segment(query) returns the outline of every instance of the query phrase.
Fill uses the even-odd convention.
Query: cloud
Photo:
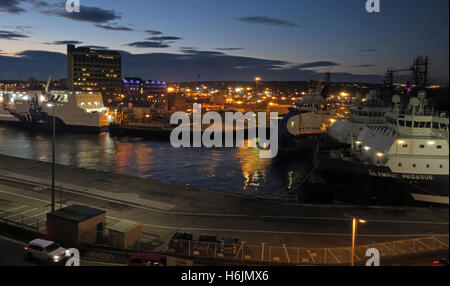
[[[95,23],[105,23],[116,20],[121,19],[121,17],[113,10],[106,10],[101,8],[95,7],[91,7],[83,6],[79,13],[67,13],[66,11],[58,12],[57,15],[63,17],[73,20],[78,21],[88,22]]]
[[[250,16],[246,17],[242,17],[238,18],[239,21],[248,23],[257,24],[269,25],[274,26],[295,27],[299,27],[301,26],[297,24],[290,21],[262,16]]]
[[[192,47],[184,46],[179,48],[181,50],[199,50],[197,49],[199,48],[195,47],[190,46]]]
[[[55,72],[55,75],[66,75],[66,55],[62,53],[41,51],[25,51],[12,56],[4,56],[0,55],[0,65],[3,69],[0,69],[0,79],[23,79],[24,75],[25,77],[32,76],[41,79],[47,78],[54,68]]]
[[[19,1],[17,0],[0,0],[0,12],[12,14],[20,14],[24,12],[26,12],[26,10],[20,7],[19,6]]]
[[[156,36],[148,38],[145,40],[156,41],[172,41],[181,40],[182,38],[174,36]]]
[[[377,65],[369,64],[360,64],[362,65],[351,66],[354,68],[363,68],[370,67],[374,67]]]
[[[145,33],[155,36],[164,34],[160,31],[154,30],[145,30]]]
[[[305,63],[298,65],[292,66],[293,69],[304,69],[311,68],[324,67],[339,66],[340,64],[335,62],[329,61],[319,61],[315,62]]]
[[[116,11],[103,9],[103,8],[87,6],[82,5],[80,12],[74,13],[68,13],[65,8],[65,0],[64,3],[51,4],[47,2],[43,1],[35,0],[26,0],[31,3],[32,3],[35,9],[40,12],[47,15],[62,17],[76,21],[87,22],[97,24],[103,24],[107,23],[121,19],[121,17]]]
[[[216,50],[225,51],[233,51],[242,50],[245,48],[216,48]]]
[[[362,50],[358,50],[358,52],[375,52],[378,50],[374,49],[360,49]]]
[[[133,47],[138,48],[167,48],[171,46],[169,45],[161,42],[155,41],[142,41],[140,42],[135,42],[124,45],[125,46]]]
[[[135,31],[131,28],[126,26],[115,24],[96,24],[95,26],[102,29],[106,30],[117,31]]]
[[[84,43],[80,41],[69,40],[65,40],[67,41],[61,41],[47,42],[43,44],[52,45],[76,45]]]
[[[155,53],[133,54],[121,50],[124,77],[132,76],[165,80],[188,81],[194,81],[199,73],[205,81],[251,81],[255,74],[262,75],[266,81],[287,81],[318,80],[324,78],[324,74],[305,69],[296,69],[289,67],[290,63],[283,61],[229,55],[215,51],[206,51],[193,50],[181,54]],[[0,79],[14,79],[20,78],[23,72],[43,80],[47,78],[52,69],[55,69],[55,78],[66,78],[66,55],[61,53],[38,51],[25,51],[15,56],[8,56],[0,55]],[[384,79],[383,75],[361,75],[350,73],[333,73],[333,81],[360,82],[380,82]]]
[[[109,49],[109,48],[105,46],[90,45],[88,46],[81,46],[85,48],[97,49],[101,50],[105,50]]]
[[[0,39],[7,40],[17,40],[20,38],[28,38],[29,36],[19,32],[9,31],[4,30],[0,30]]]

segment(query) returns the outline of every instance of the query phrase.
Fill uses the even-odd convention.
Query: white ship
[[[349,120],[343,120],[345,119],[338,120],[331,126],[327,132],[328,136],[336,141],[340,145],[344,145],[353,146],[360,132],[367,126],[378,126],[387,124],[385,115],[389,108],[381,106],[381,101],[376,90],[373,90],[368,93],[364,99],[361,99],[357,94],[356,100],[361,102],[357,105],[350,106],[350,116]]]
[[[411,98],[408,107],[404,112],[400,112],[400,96],[396,95],[393,97],[394,109],[386,114],[387,125],[365,127],[358,137],[355,148],[350,156],[336,150],[327,154],[319,153],[319,165],[318,169],[330,183],[350,186],[353,191],[354,196],[365,195],[372,198],[381,198],[399,201],[406,200],[436,204],[449,204],[449,112],[439,112],[425,109],[427,104],[426,93],[422,91],[417,97]]]
[[[25,91],[23,92],[4,92],[2,107],[2,113],[10,120],[12,115],[18,122],[27,128],[40,129],[51,129],[53,125],[53,110],[55,113],[55,122],[57,130],[65,130],[93,132],[99,132],[108,131],[110,122],[113,120],[113,116],[109,110],[103,105],[103,101],[101,93],[88,93],[61,91],[52,91],[50,96],[44,91]]]
[[[301,100],[295,102],[295,108],[290,108],[288,112],[279,123],[279,130],[280,137],[279,139],[280,149],[302,151],[316,148],[318,141],[316,140],[326,134],[327,129],[331,127],[336,121],[336,112],[321,95],[310,92],[309,94],[304,96]]]
[[[7,107],[7,103],[9,103],[9,95],[3,91],[0,91],[0,122],[3,123],[17,123],[20,121],[19,120],[8,112],[6,108]]]

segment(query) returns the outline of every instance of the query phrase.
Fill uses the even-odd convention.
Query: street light
[[[259,76],[258,76],[254,78],[255,82],[255,88],[254,93],[255,97],[257,97],[259,93],[259,84],[262,80],[263,79]]]
[[[360,223],[365,223],[368,221],[361,219],[357,219],[359,218],[354,217],[352,221],[352,242],[351,259],[351,266],[354,266],[354,259],[355,253],[354,255],[355,249],[355,242],[356,238],[357,224]]]
[[[53,128],[52,145],[52,186],[51,203],[51,207],[53,213],[55,210],[55,150],[56,138],[55,140],[56,134],[56,118],[55,114],[56,104],[55,98],[53,97],[51,102],[53,103],[49,104],[48,103],[48,107],[52,107],[52,124]]]

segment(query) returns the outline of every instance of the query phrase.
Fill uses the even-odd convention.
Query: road
[[[62,189],[63,205],[82,204],[107,210],[107,223],[112,224],[124,219],[133,220],[143,223],[144,239],[156,241],[163,250],[174,231],[187,231],[197,235],[204,233],[212,233],[220,237],[233,236],[245,241],[249,244],[259,245],[263,242],[267,244],[303,247],[324,247],[349,246],[351,239],[351,217],[356,215],[364,218],[369,222],[358,229],[358,244],[365,244],[439,234],[448,234],[448,209],[400,209],[299,206],[280,205],[251,200],[246,201],[241,198],[220,196],[221,201],[213,198],[187,201],[184,205],[178,204],[176,199],[156,202],[152,200],[148,203],[137,194],[127,193],[129,198],[116,199],[115,193],[96,195],[97,190],[91,189],[74,190],[74,186]],[[2,177],[0,181],[0,218],[7,219],[41,228],[45,227],[46,214],[50,209],[50,193],[42,184],[25,182],[25,180],[9,179]],[[138,196],[140,204],[136,203],[134,196]],[[58,202],[60,195],[58,191],[57,196]]]
[[[0,266],[37,266],[40,264],[27,260],[25,257],[25,253],[24,248],[25,244],[17,241],[0,236],[0,255],[1,253],[0,261]]]
[[[49,263],[43,262],[33,259],[26,258],[25,254],[24,247],[26,243],[0,235],[0,267],[5,266],[49,266]],[[120,265],[111,263],[97,262],[81,259],[80,266],[124,266]],[[59,264],[57,265],[50,265],[53,266],[64,266],[64,264]]]

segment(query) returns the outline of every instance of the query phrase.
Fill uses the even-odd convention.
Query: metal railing
[[[46,220],[38,219],[27,218],[27,216],[23,215],[18,215],[14,212],[4,211],[0,211],[0,222],[3,223],[14,226],[24,229],[30,230],[43,234],[47,233],[46,232]]]
[[[257,245],[248,244],[244,242],[236,246],[235,251],[231,250],[225,251],[220,247],[218,243],[205,243],[194,241],[179,241],[169,247],[169,253],[183,256],[233,260],[247,263],[258,262],[288,264],[331,265],[346,265],[350,264],[351,258],[351,247],[321,248],[313,248],[291,247],[284,244],[279,246],[268,245],[264,243]],[[376,248],[380,253],[381,257],[392,257],[448,249],[449,235],[444,236],[438,236],[418,238],[407,240],[397,241],[359,246],[355,247],[355,262],[367,261],[366,254],[367,249]]]

